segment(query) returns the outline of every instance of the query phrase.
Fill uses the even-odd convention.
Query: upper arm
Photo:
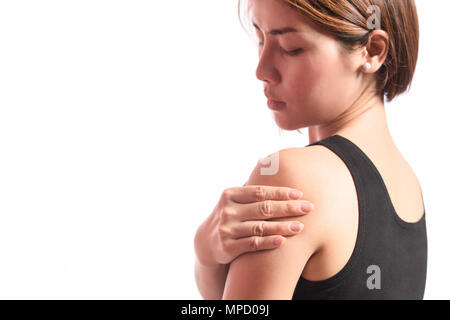
[[[321,180],[315,173],[314,158],[310,149],[285,149],[278,152],[278,169],[273,171],[274,174],[261,174],[262,165],[259,161],[246,184],[251,185],[265,185],[291,187],[301,190],[304,194],[303,199],[308,200],[314,203],[315,209],[308,215],[271,219],[272,221],[291,220],[298,220],[306,226],[301,233],[287,238],[279,248],[245,253],[236,258],[230,265],[222,299],[291,299],[298,280],[309,258],[322,246],[328,225],[326,211],[327,206],[319,199],[325,193]]]

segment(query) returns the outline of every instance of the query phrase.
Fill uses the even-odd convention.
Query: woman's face
[[[318,28],[306,17],[288,4],[281,0],[249,0],[251,19],[256,24],[255,29],[260,42],[258,50],[259,54],[259,62],[256,72],[257,78],[263,82],[266,96],[271,99],[285,102],[285,106],[279,110],[273,112],[278,126],[286,130],[293,130],[316,125],[327,124],[339,119],[352,105],[357,100],[363,89],[363,77],[360,69],[363,62],[363,56],[357,53],[350,54],[343,49],[338,41]],[[272,29],[282,29],[290,26],[298,31],[281,34],[270,34]]]

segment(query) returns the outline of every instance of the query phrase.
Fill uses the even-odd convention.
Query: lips
[[[264,90],[264,93],[268,100],[272,101],[276,103],[281,104],[285,103],[285,102],[280,100],[280,99],[275,96],[271,94],[266,90]]]
[[[269,98],[268,103],[268,107],[272,110],[279,111],[277,110],[282,110],[286,105],[286,103],[278,101],[270,100]]]
[[[268,107],[272,110],[277,111],[284,109],[284,108],[286,105],[286,103],[270,93],[269,92],[266,88],[264,91],[264,93],[268,100],[267,103]]]

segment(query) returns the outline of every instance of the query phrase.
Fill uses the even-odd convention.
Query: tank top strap
[[[371,224],[376,222],[374,221],[383,222],[388,219],[390,223],[394,220],[400,227],[409,229],[420,228],[421,223],[410,223],[403,220],[398,216],[392,203],[388,190],[380,173],[369,157],[354,143],[348,139],[340,135],[334,135],[310,144],[306,146],[323,145],[335,153],[345,163],[352,175],[358,195],[358,201],[363,202],[364,210],[360,210],[360,214],[369,216],[361,218]],[[372,217],[372,212],[384,213],[380,216]]]
[[[344,162],[351,174],[356,189],[358,205],[358,227],[356,240],[354,248],[349,259],[343,268],[331,277],[321,280],[308,280],[300,276],[293,295],[293,299],[398,299],[423,298],[426,274],[427,250],[426,228],[424,218],[418,223],[409,223],[400,219],[394,209],[382,177],[374,164],[369,158],[358,146],[348,139],[339,135],[334,135],[305,146],[321,145],[331,150]],[[376,273],[381,277],[381,287],[374,289],[370,282],[374,279]]]
[[[384,187],[380,183],[380,177],[378,171],[372,162],[362,150],[358,146],[348,139],[340,135],[334,135],[308,145],[305,147],[316,145],[322,145],[334,152],[345,164],[348,168],[353,177],[355,184],[357,190],[364,190],[364,184],[369,184],[372,191],[375,184],[381,189]]]
[[[369,166],[373,171],[373,164],[369,158],[366,155],[358,146],[348,139],[340,135],[333,135],[319,141],[312,143],[306,146],[322,145],[333,151],[335,153],[344,161],[346,165],[354,167],[363,161],[365,166]]]
[[[389,205],[386,199],[387,189],[385,192],[385,186],[380,174],[373,163],[367,156],[358,146],[348,139],[340,135],[334,135],[310,144],[307,146],[322,145],[334,152],[345,164],[349,170],[353,178],[357,193],[359,205],[360,218],[364,220],[366,218],[360,216],[376,208],[379,213],[383,208],[388,211]]]

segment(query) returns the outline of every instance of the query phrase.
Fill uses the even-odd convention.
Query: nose
[[[259,61],[258,65],[256,69],[256,75],[257,79],[264,82],[268,82],[272,83],[276,82],[280,80],[280,75],[275,65],[274,57],[270,53],[269,49],[265,45],[263,49],[259,49],[260,55]]]

